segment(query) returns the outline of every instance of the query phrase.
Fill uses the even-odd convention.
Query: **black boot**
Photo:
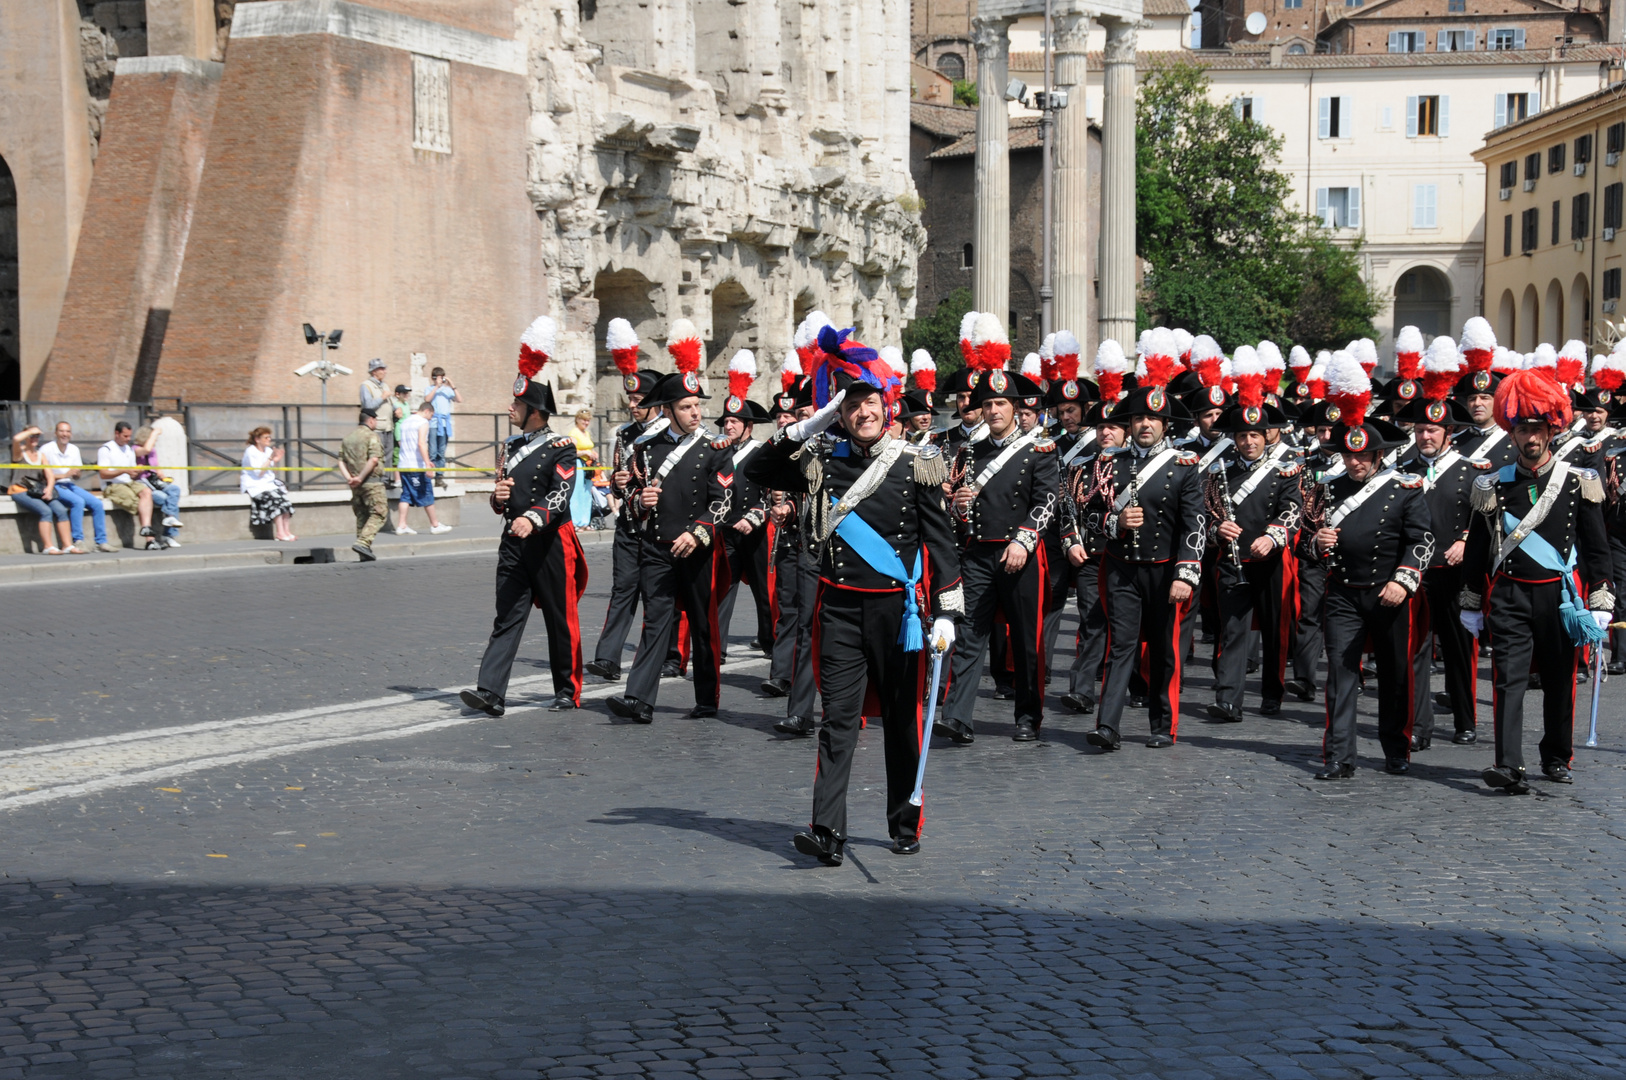
[[[814,721],[811,717],[801,716],[789,716],[773,725],[775,731],[786,734],[801,737],[811,736],[814,732],[816,726]]]
[[[798,852],[815,858],[825,865],[834,867],[843,864],[845,838],[837,838],[830,829],[824,826],[813,825],[808,830],[794,834],[793,844]]]
[[[503,700],[490,692],[481,689],[473,690],[464,689],[459,695],[462,702],[467,708],[475,711],[484,712],[493,717],[501,717],[505,711],[505,705]]]

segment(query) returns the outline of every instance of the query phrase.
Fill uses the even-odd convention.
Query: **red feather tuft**
[[[1567,428],[1574,419],[1568,390],[1538,370],[1525,369],[1508,374],[1495,390],[1493,408],[1494,418],[1499,426],[1510,432],[1520,419],[1542,418],[1554,427]]]
[[[1581,381],[1585,366],[1584,359],[1560,354],[1557,361],[1556,370],[1558,383],[1565,387],[1570,387]]]
[[[548,359],[547,355],[522,343],[520,347],[518,368],[519,372],[530,379],[534,379],[546,363]]]
[[[1121,398],[1123,391],[1123,373],[1113,372],[1106,372],[1097,370],[1097,377],[1098,387],[1105,402],[1116,402]]]
[[[1204,387],[1212,387],[1221,385],[1223,378],[1222,364],[1224,359],[1218,355],[1213,355],[1194,360],[1193,369]]]
[[[974,359],[971,366],[980,370],[991,371],[1004,368],[1010,359],[1012,346],[1007,342],[990,341],[973,348]]]
[[[1620,390],[1623,384],[1626,384],[1626,369],[1606,368],[1595,368],[1592,376],[1594,383],[1598,388],[1614,392]]]
[[[1059,354],[1056,358],[1053,379],[1061,381],[1069,381],[1078,379],[1079,357],[1075,352],[1068,354]]]
[[[750,374],[743,372],[730,371],[728,377],[730,394],[743,399],[747,397],[754,380]]]
[[[973,370],[978,370],[976,355],[976,351],[969,338],[961,338],[958,343],[965,366]]]
[[[1428,400],[1439,401],[1451,396],[1456,383],[1463,373],[1459,370],[1443,371],[1426,371],[1422,373],[1421,379],[1423,396]]]
[[[1325,379],[1310,379],[1306,382],[1312,400],[1319,401],[1324,400],[1326,395],[1326,384]]]
[[[937,373],[934,367],[933,369],[918,369],[913,372],[914,381],[917,389],[929,392],[935,392],[937,388]]]
[[[1417,380],[1421,375],[1422,354],[1418,352],[1406,351],[1397,353],[1397,371],[1400,378],[1406,380]]]
[[[1371,391],[1367,390],[1357,394],[1342,393],[1330,395],[1330,398],[1340,411],[1340,422],[1350,428],[1355,428],[1364,423],[1365,415],[1371,403]]]
[[[1245,374],[1236,380],[1237,386],[1238,404],[1247,407],[1258,407],[1263,405],[1264,399],[1264,392],[1265,374]]]
[[[667,350],[672,355],[677,370],[684,373],[697,372],[700,365],[701,343],[698,339],[688,338],[668,343]]]
[[[639,347],[633,347],[611,350],[611,354],[617,368],[623,375],[635,375],[638,369]]]
[[[1472,348],[1462,350],[1470,373],[1480,371],[1490,371],[1495,351],[1491,349]]]
[[[1153,354],[1143,357],[1147,373],[1139,379],[1139,386],[1165,386],[1182,370],[1177,360],[1171,356]]]

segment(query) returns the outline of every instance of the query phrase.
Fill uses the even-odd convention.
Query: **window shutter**
[[[1332,224],[1329,219],[1329,209],[1328,188],[1322,187],[1316,189],[1316,213],[1326,227],[1331,228]]]
[[[1243,98],[1239,96],[1232,99],[1232,104],[1234,115],[1240,120],[1243,116]]]
[[[1507,120],[1507,96],[1504,92],[1495,95],[1493,128],[1499,128],[1506,125]]]
[[[1359,185],[1347,187],[1348,223],[1349,228],[1359,228],[1361,224],[1360,214],[1361,206],[1361,189]]]
[[[1407,137],[1416,137],[1418,132],[1418,96],[1407,96],[1407,124],[1406,133]]]
[[[1436,52],[1442,52],[1449,51],[1449,32],[1445,30],[1441,30],[1437,33],[1436,46]]]
[[[1391,31],[1388,35],[1388,52],[1393,53],[1403,51],[1400,44],[1400,32],[1396,31]]]
[[[1450,132],[1450,97],[1442,94],[1438,99],[1439,104],[1437,122],[1437,133],[1439,137],[1447,137]]]
[[[1420,185],[1423,196],[1421,210],[1424,219],[1422,223],[1423,227],[1432,228],[1437,225],[1437,185]]]
[[[1259,95],[1255,94],[1250,98],[1251,106],[1251,118],[1254,123],[1264,125],[1263,114],[1263,98]]]
[[[1464,51],[1474,51],[1476,42],[1476,31],[1472,29],[1465,31],[1466,35],[1464,47]]]
[[[1515,50],[1523,50],[1525,47],[1525,31],[1521,28],[1515,28],[1513,31],[1513,37],[1514,41],[1513,46]]]
[[[1540,112],[1540,95],[1539,91],[1531,91],[1528,96],[1528,115],[1533,116]]]
[[[1340,98],[1340,125],[1339,136],[1346,138],[1353,136],[1353,97],[1345,95]]]
[[[1319,122],[1318,133],[1320,138],[1326,139],[1331,137],[1330,128],[1330,97],[1321,97],[1318,102],[1319,114]]]

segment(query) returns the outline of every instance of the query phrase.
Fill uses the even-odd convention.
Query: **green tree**
[[[955,103],[968,106],[975,107],[980,103],[976,81],[961,80],[953,80],[953,99]]]
[[[939,380],[963,366],[963,361],[959,348],[959,326],[964,314],[972,309],[972,291],[968,288],[962,287],[953,291],[939,303],[933,313],[924,317],[918,317],[905,328],[902,337],[902,349],[907,360],[915,349],[925,348],[936,363]]]
[[[1212,101],[1203,68],[1182,62],[1157,71],[1141,86],[1137,104],[1137,237],[1139,252],[1151,265],[1142,315],[1147,320],[1212,334],[1225,349],[1267,338],[1315,349],[1341,345],[1358,336],[1377,336],[1371,322],[1380,305],[1361,278],[1355,248],[1332,243],[1315,219],[1289,211],[1290,179],[1273,167],[1282,143],[1268,127],[1243,118],[1228,104]]]

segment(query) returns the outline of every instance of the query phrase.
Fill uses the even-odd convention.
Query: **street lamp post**
[[[1042,235],[1040,296],[1041,302],[1041,342],[1053,332],[1054,293],[1052,280],[1053,182],[1052,139],[1054,125],[1052,72],[1053,36],[1053,0],[1045,0],[1043,57],[1044,75],[1044,94],[1039,123],[1042,148]]]

